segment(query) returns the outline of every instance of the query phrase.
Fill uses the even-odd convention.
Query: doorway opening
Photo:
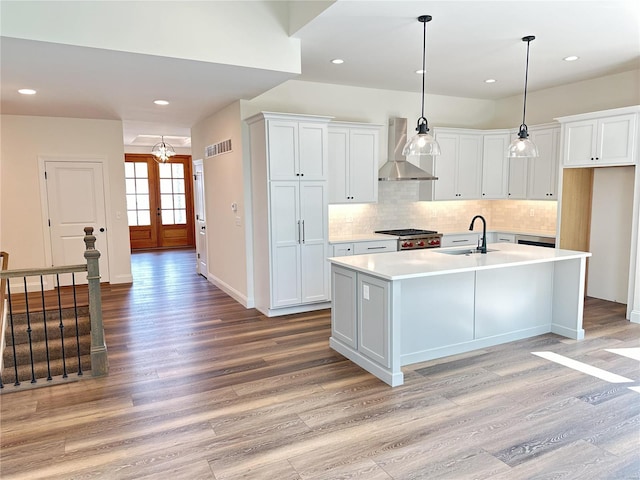
[[[175,155],[164,163],[158,163],[151,154],[125,154],[125,174],[128,222],[130,235],[131,250],[195,247],[194,236],[194,215],[191,159],[190,155]]]

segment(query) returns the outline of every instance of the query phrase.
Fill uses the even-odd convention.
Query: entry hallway
[[[194,251],[137,252],[132,256],[134,285],[104,286],[103,303],[110,368],[109,377],[1,395],[0,478],[5,479],[257,479],[261,480],[326,479],[501,479],[640,479],[640,363],[633,353],[640,345],[640,325],[626,322],[622,305],[587,298],[585,310],[586,340],[579,342],[550,334],[405,368],[405,384],[393,389],[329,349],[330,311],[269,319],[240,305],[195,273]],[[571,367],[572,362],[560,363],[530,352],[548,352],[626,378],[617,384]]]

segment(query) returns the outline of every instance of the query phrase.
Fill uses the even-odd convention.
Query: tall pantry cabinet
[[[256,308],[267,316],[276,316],[328,307],[329,294],[328,237],[328,124],[330,117],[263,112],[247,119],[250,138],[253,223],[254,290]]]

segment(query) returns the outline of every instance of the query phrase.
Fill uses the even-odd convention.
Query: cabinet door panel
[[[329,203],[343,203],[349,201],[349,197],[347,181],[349,177],[348,160],[348,154],[349,143],[348,141],[349,133],[347,129],[335,129],[331,128],[328,134],[329,138],[328,146],[329,164],[329,180],[328,184],[329,192]]]
[[[326,240],[327,219],[326,182],[305,182],[300,182],[300,195],[301,245],[301,274],[302,302],[325,301],[328,297],[328,273],[329,265],[326,259],[326,253],[327,245]]]
[[[528,166],[527,158],[509,158],[509,188],[508,199],[525,199],[527,194],[526,190],[527,186],[527,164]]]
[[[633,163],[633,157],[634,136],[635,128],[635,113],[630,115],[622,115],[600,120],[599,127],[599,135],[597,149],[598,161],[601,163]]]
[[[349,190],[352,202],[358,203],[373,202],[377,201],[378,171],[378,163],[377,165],[379,136],[377,131],[361,130],[352,130],[349,142],[349,154],[350,158],[349,179],[350,179]]]
[[[301,288],[302,302],[306,303],[324,301],[328,299],[327,280],[328,264],[324,242],[315,244],[306,244],[301,246]]]
[[[268,128],[269,176],[271,180],[293,180],[297,178],[298,168],[297,162],[298,154],[298,133],[297,122],[291,121],[284,121],[268,120]]]
[[[539,152],[539,157],[535,158],[529,159],[528,186],[528,193],[527,198],[531,199],[548,200],[556,199],[556,182],[558,165],[557,160],[557,151],[558,135],[556,129],[549,129],[530,133],[530,137],[537,147]]]
[[[459,149],[457,171],[457,193],[459,199],[476,199],[481,197],[482,150],[482,137],[461,135],[459,141]]]
[[[276,307],[297,304],[301,300],[300,277],[300,246],[299,241],[301,234],[301,227],[298,223],[299,219],[298,201],[299,193],[297,181],[289,182],[272,182],[270,187],[271,201],[271,212],[270,224],[272,267],[272,304]]]
[[[302,180],[327,180],[327,155],[326,151],[327,147],[327,126],[323,123],[299,122],[299,172]]]
[[[594,141],[596,133],[596,128],[597,122],[594,120],[574,122],[566,125],[565,136],[566,134],[565,147],[565,151],[564,155],[565,163],[569,165],[586,164],[590,163],[595,156],[594,147]]]
[[[498,199],[507,198],[508,188],[508,158],[506,153],[509,142],[509,135],[486,135],[483,140],[482,177],[482,199]]]
[[[437,156],[435,162],[435,175],[439,178],[435,183],[435,200],[445,200],[456,199],[456,160],[458,156],[458,145],[457,136],[444,135],[437,135],[437,140],[441,148],[441,155]]]

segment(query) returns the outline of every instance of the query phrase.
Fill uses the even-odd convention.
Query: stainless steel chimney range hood
[[[378,181],[437,180],[438,178],[407,161],[405,156],[402,155],[402,151],[407,139],[407,118],[390,118],[389,124],[388,139],[388,160],[379,170]]]

